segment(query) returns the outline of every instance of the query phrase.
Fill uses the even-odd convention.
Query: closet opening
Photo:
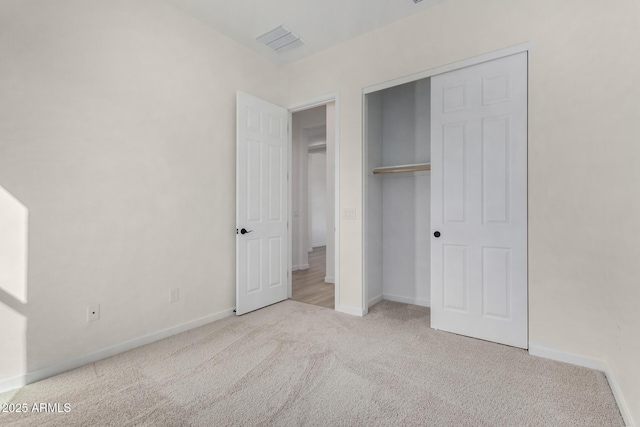
[[[292,300],[334,309],[335,305],[334,243],[335,199],[334,165],[335,151],[333,129],[328,130],[333,120],[326,115],[335,113],[331,104],[292,113],[292,166],[291,170],[292,202],[292,257],[291,261],[292,277]]]
[[[383,300],[388,300],[428,307],[430,303],[430,188],[431,184],[430,169],[430,79],[426,78],[365,95],[365,246],[365,286],[367,309]]]
[[[384,299],[427,307],[428,325],[432,328],[522,348],[528,347],[527,214],[527,95],[528,55],[525,46],[518,46],[421,73],[409,83],[406,78],[364,89],[363,204],[364,312]]]

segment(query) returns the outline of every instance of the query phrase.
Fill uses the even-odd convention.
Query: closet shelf
[[[399,165],[391,166],[379,167],[373,169],[373,174],[379,174],[402,173],[411,172],[426,171],[430,171],[431,167],[430,163],[420,163],[418,164]]]

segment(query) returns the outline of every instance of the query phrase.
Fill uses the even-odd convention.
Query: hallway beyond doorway
[[[334,295],[335,291],[334,284],[325,282],[326,262],[326,247],[315,247],[309,254],[309,268],[304,270],[297,270],[292,273],[292,299],[301,302],[320,306],[332,309],[336,308],[335,307]]]

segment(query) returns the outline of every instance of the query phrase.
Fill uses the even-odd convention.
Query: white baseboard
[[[430,307],[430,300],[425,299],[421,299],[409,297],[405,297],[387,294],[383,294],[382,299],[409,304],[421,306],[426,307]]]
[[[300,265],[298,269],[301,270],[305,270],[310,268],[308,267],[310,267],[308,263],[306,264],[304,264]]]
[[[529,341],[529,354],[535,356],[571,364],[588,368],[602,371],[602,360],[585,356],[578,355],[555,349],[540,343]]]
[[[379,295],[379,296],[373,298],[369,300],[368,305],[370,307],[371,307],[376,304],[383,300],[383,295]]]
[[[359,308],[354,307],[350,307],[338,305],[334,309],[339,312],[348,314],[361,317],[365,314],[363,310]]]
[[[630,411],[630,405],[627,404],[626,400],[623,395],[619,385],[611,369],[606,360],[603,360],[603,371],[607,378],[614,396],[618,405],[620,411],[626,425],[627,426],[637,426],[634,420]]]
[[[23,374],[1,380],[0,381],[0,393],[4,393],[4,392],[20,388],[27,385],[26,379],[27,375]]]
[[[578,355],[553,348],[540,343],[529,341],[529,354],[535,356],[580,366],[595,370],[602,371],[606,376],[626,426],[636,426],[626,401],[623,396],[617,381],[606,360],[598,359],[586,356]]]
[[[220,312],[149,334],[84,355],[52,366],[47,367],[9,378],[0,380],[0,393],[12,390],[37,381],[104,359],[139,347],[219,320],[232,315],[235,309],[231,308]]]
[[[335,284],[335,278],[333,277],[327,276],[326,275],[324,279],[325,283],[330,283]]]
[[[291,266],[291,271],[295,271],[299,270],[299,266],[297,265],[293,266]]]

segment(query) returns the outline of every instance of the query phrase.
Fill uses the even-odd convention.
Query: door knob
[[[441,234],[439,231],[435,231],[434,234],[435,237],[438,238],[442,235]]]
[[[247,230],[244,228],[243,227],[240,231],[240,233],[243,235],[251,232],[254,230]]]

